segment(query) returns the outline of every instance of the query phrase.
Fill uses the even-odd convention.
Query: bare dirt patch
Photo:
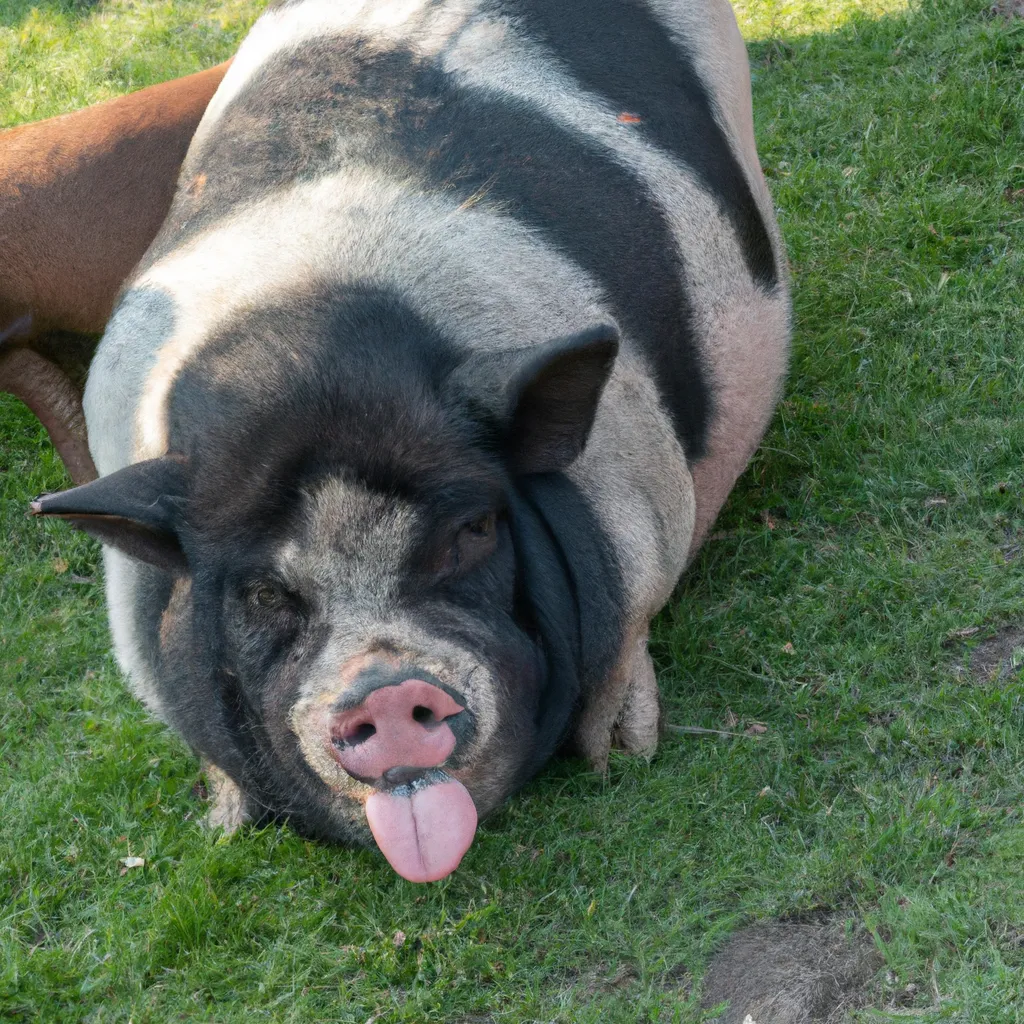
[[[846,937],[843,921],[825,919],[809,922],[775,922],[756,925],[740,930],[715,957],[704,976],[702,1003],[706,1009],[727,1002],[729,1008],[716,1020],[722,1024],[838,1024],[848,1012],[871,1001],[871,981],[883,962],[868,933],[860,930]]]
[[[981,641],[971,650],[968,661],[969,672],[977,683],[997,683],[1006,679],[1024,663],[1024,624],[1010,624],[1000,629],[993,635]]]
[[[992,17],[1002,17],[1008,20],[1015,18],[1020,18],[1024,17],[1024,0],[999,0],[989,8],[989,12]]]

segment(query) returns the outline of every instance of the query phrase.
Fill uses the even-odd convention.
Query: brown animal
[[[76,484],[94,479],[96,474],[87,446],[81,398],[87,367],[121,285],[151,243],[170,206],[178,172],[199,120],[229,65],[225,64],[57,118],[15,128],[0,135],[0,389],[21,399],[43,423]]]

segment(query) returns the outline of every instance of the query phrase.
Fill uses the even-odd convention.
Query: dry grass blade
[[[714,736],[730,738],[751,738],[747,733],[736,732],[706,728],[694,726],[687,726],[672,724],[666,724],[665,729],[670,732],[683,735]]]

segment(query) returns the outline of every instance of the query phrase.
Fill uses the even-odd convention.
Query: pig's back
[[[787,308],[775,230],[753,147],[745,55],[728,5],[596,0],[585,5],[538,0],[365,3],[302,0],[272,6],[245,41],[193,140],[170,217],[122,301],[97,360],[89,404],[101,473],[167,449],[167,404],[182,365],[201,356],[204,341],[237,310],[326,279],[394,289],[460,344],[483,347],[538,342],[604,315],[615,317],[627,348],[647,365],[690,462],[712,456],[732,378],[779,377],[784,359]],[[765,419],[775,395],[759,398],[743,385],[744,421]],[[751,349],[783,353],[769,365],[747,358]],[[762,324],[759,344],[750,345],[748,323]],[[115,362],[120,372],[115,388],[102,382]]]

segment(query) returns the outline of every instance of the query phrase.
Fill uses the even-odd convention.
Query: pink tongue
[[[379,847],[395,871],[405,879],[415,882],[428,882],[444,878],[457,867],[473,840],[478,820],[476,809],[470,794],[462,784],[454,780],[432,784],[414,791],[411,796],[402,796],[389,792],[377,792],[371,795],[365,805],[368,824]]]

